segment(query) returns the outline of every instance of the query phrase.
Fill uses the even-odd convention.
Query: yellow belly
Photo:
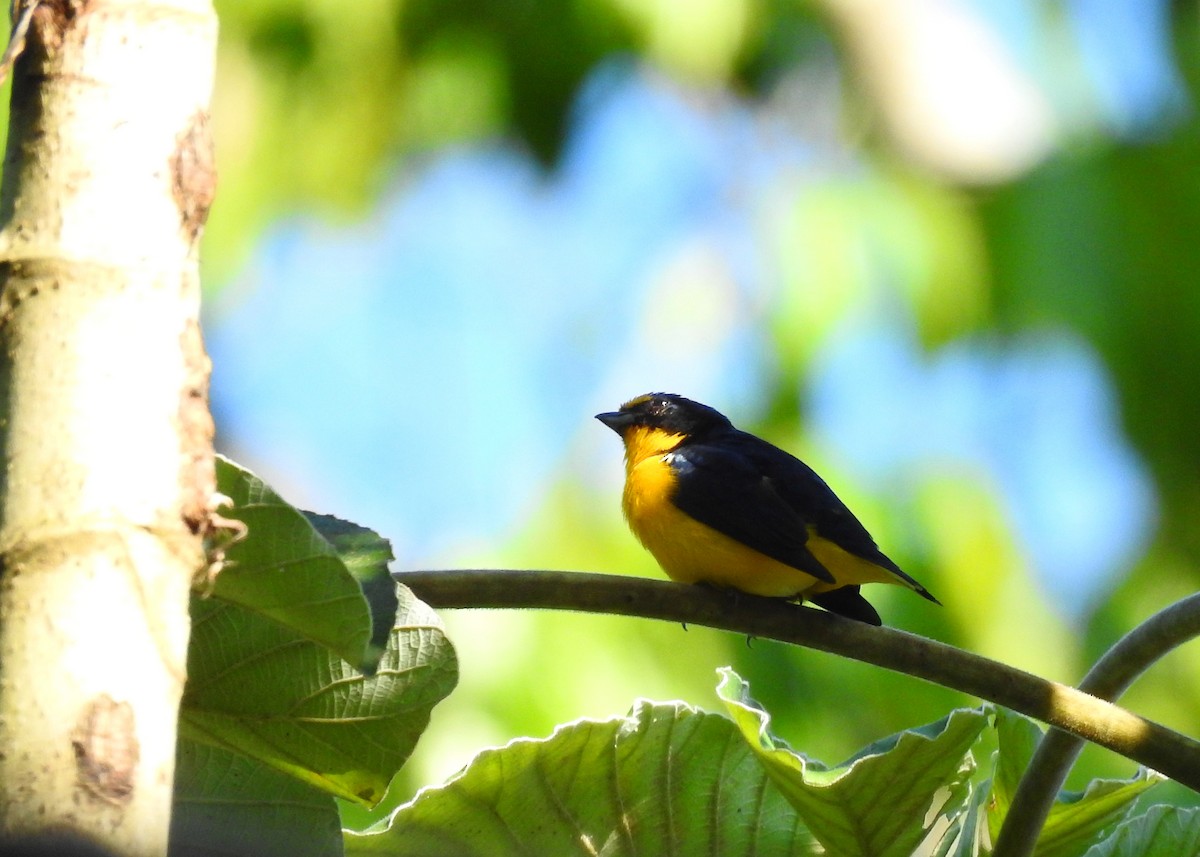
[[[796,597],[812,589],[818,582],[814,577],[756,551],[687,516],[671,503],[670,498],[674,490],[674,476],[662,456],[652,456],[639,462],[628,472],[623,499],[624,512],[632,530],[645,547],[652,553],[668,576],[677,581],[687,583],[705,582],[768,597]]]
[[[623,506],[626,518],[634,534],[653,555],[670,578],[683,583],[705,582],[768,597],[794,597],[819,594],[841,586],[877,582],[908,585],[890,571],[847,551],[809,530],[808,549],[836,580],[834,584],[823,582],[800,570],[771,558],[697,521],[679,510],[670,500],[676,487],[674,474],[662,455],[650,455],[629,467],[623,497]]]

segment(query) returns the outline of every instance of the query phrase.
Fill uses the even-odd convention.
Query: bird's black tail
[[[805,598],[830,612],[858,621],[877,626],[883,625],[880,616],[868,601],[862,596],[858,585],[849,585]]]

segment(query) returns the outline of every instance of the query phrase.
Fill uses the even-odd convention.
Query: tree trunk
[[[214,177],[207,112],[214,65],[216,22],[210,0],[45,0],[34,12],[25,49],[15,66],[0,212],[0,563],[0,835],[72,832],[125,856],[165,854],[173,779],[177,709],[185,677],[189,584],[205,563],[203,543],[213,494],[212,427],[207,404],[208,366],[199,331],[198,241],[213,193]]]

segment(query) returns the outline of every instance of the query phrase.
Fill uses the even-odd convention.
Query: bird
[[[883,624],[878,613],[859,591],[862,584],[879,582],[902,585],[935,604],[941,602],[881,551],[865,527],[815,471],[798,458],[763,439],[738,429],[716,409],[673,393],[648,393],[626,401],[617,411],[597,414],[595,418],[622,437],[625,453],[625,480],[621,505],[631,530],[671,579],[679,582],[706,584],[760,596],[815,603],[829,612],[877,626]]]

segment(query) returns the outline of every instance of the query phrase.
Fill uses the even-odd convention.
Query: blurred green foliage
[[[805,456],[871,525],[882,544],[946,603],[940,612],[898,590],[875,596],[887,621],[1062,680],[1074,682],[1118,635],[1200,583],[1200,240],[1200,121],[1193,109],[1134,141],[1098,133],[1070,135],[1038,163],[1004,181],[976,184],[945,176],[908,156],[888,133],[877,92],[863,85],[862,48],[850,51],[844,4],[748,0],[686,4],[655,0],[393,0],[217,0],[223,34],[215,106],[221,190],[205,241],[209,288],[227,282],[271,220],[304,209],[348,219],[367,211],[408,160],[450,145],[506,136],[552,165],[579,84],[602,57],[632,53],[693,86],[731,88],[763,99],[797,65],[830,56],[843,70],[845,117],[838,144],[863,165],[855,171],[829,169],[813,193],[780,201],[787,214],[763,241],[776,249],[785,290],[766,321],[777,361],[778,387],[764,392],[768,419],[754,428]],[[1150,549],[1079,627],[1045,599],[986,478],[951,468],[922,477],[911,510],[887,509],[835,461],[802,444],[796,383],[816,347],[881,279],[916,312],[923,344],[931,349],[972,331],[1003,340],[1027,330],[1071,330],[1096,348],[1115,383],[1122,422],[1151,471],[1160,499],[1160,525]],[[948,691],[821,655],[710,632],[616,619],[467,613],[445,617],[462,661],[462,685],[439,710],[394,798],[399,800],[489,742],[549,733],[554,724],[581,716],[604,717],[625,710],[633,698],[707,700],[713,667],[732,662],[745,674],[791,744],[832,760],[888,732],[936,719],[965,700]],[[597,497],[574,482],[568,465],[563,480],[510,542],[454,557],[492,566],[576,568],[656,575],[659,571],[623,528],[616,496]],[[1128,694],[1129,706],[1188,733],[1200,728],[1200,693],[1200,655],[1184,650],[1171,656]],[[1200,71],[1200,12],[1194,4],[1173,5],[1174,61],[1193,89]],[[1090,751],[1075,778],[1130,774],[1127,763]]]

